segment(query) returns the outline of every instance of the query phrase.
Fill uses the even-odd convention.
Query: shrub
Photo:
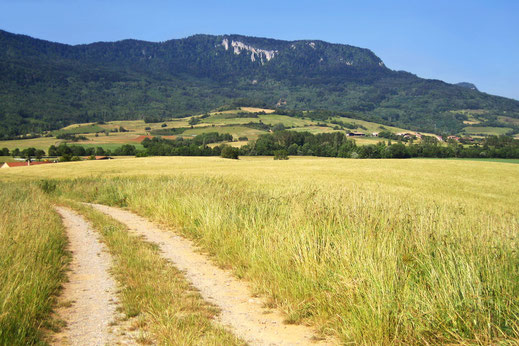
[[[285,150],[278,150],[274,151],[274,160],[287,160],[289,159],[288,154],[289,153]]]
[[[237,148],[232,147],[228,146],[224,146],[221,152],[221,157],[223,158],[234,159],[238,159],[239,151],[239,149]]]

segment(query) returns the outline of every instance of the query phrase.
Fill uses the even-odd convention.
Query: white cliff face
[[[224,45],[225,50],[228,50],[229,46],[229,44],[228,39],[224,39],[222,42],[223,47]]]
[[[222,43],[221,45],[227,50],[232,46],[234,54],[239,55],[243,52],[242,51],[250,52],[251,56],[251,61],[254,62],[259,59],[262,65],[267,61],[269,61],[274,58],[278,51],[272,50],[266,50],[257,48],[247,45],[242,42],[233,40],[229,43],[229,39],[223,39]]]
[[[344,63],[348,66],[352,66],[353,64],[353,62],[348,60],[345,61],[344,58],[340,58],[339,61]]]

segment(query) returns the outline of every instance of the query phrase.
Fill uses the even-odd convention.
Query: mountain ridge
[[[385,124],[426,131],[459,132],[467,115],[455,111],[470,109],[484,110],[489,121],[497,123],[500,116],[519,117],[519,102],[436,80],[422,79],[408,72],[396,71],[387,68],[381,59],[369,49],[317,40],[302,40],[288,41],[239,35],[193,35],[186,38],[156,42],[128,39],[119,41],[72,45],[51,42],[0,30],[0,121],[7,128],[0,132],[0,137],[10,137],[26,133],[43,131],[63,126],[73,122],[104,120],[137,119],[149,115],[169,118],[204,112],[228,104],[242,103],[299,110],[323,109]]]

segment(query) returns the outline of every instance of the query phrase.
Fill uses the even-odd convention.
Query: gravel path
[[[103,345],[116,343],[115,336],[109,332],[109,326],[115,319],[116,301],[115,297],[116,285],[108,272],[111,266],[111,259],[104,246],[99,240],[97,234],[83,218],[69,209],[61,207],[55,207],[63,219],[69,240],[69,249],[72,253],[73,259],[70,267],[69,280],[64,286],[63,294],[59,297],[63,307],[58,309],[57,313],[60,318],[66,321],[67,325],[61,332],[53,337],[52,343],[59,345]]]
[[[147,241],[157,244],[166,259],[171,260],[176,267],[184,272],[187,277],[207,301],[213,303],[221,309],[219,320],[221,324],[228,327],[236,335],[253,345],[284,345],[331,344],[325,341],[316,342],[313,338],[314,334],[310,328],[302,325],[288,325],[283,323],[284,318],[280,313],[263,308],[265,301],[252,295],[249,286],[245,283],[233,277],[230,272],[222,270],[211,263],[206,256],[199,253],[190,241],[176,235],[170,231],[165,231],[144,219],[130,212],[116,208],[95,204],[89,204],[100,211],[107,214],[127,226],[133,233],[144,236]]]

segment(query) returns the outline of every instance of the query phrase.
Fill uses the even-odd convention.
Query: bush
[[[284,150],[278,150],[274,151],[274,160],[287,160],[289,159],[287,150],[282,149]]]
[[[281,131],[285,130],[285,127],[283,123],[279,123],[275,125],[274,125],[272,129],[272,130],[276,132],[277,131]]]
[[[238,159],[239,151],[239,149],[237,148],[232,147],[228,146],[224,146],[222,149],[221,153],[221,157],[223,158],[234,159]]]
[[[197,124],[201,122],[201,120],[199,118],[193,117],[188,121],[188,124],[192,126]]]

